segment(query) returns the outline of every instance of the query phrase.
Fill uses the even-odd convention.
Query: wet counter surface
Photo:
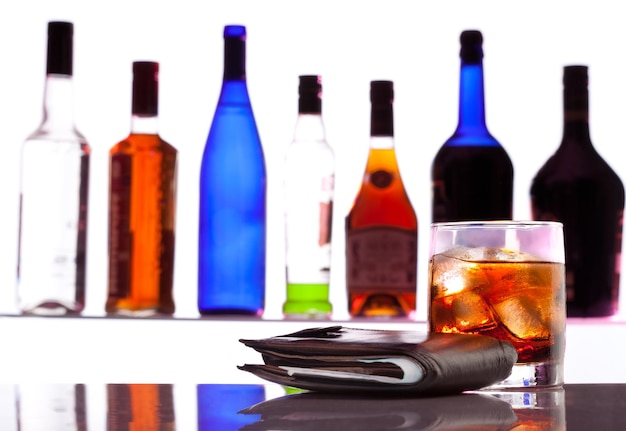
[[[560,389],[528,391],[477,392],[434,398],[392,397],[377,395],[341,395],[293,392],[274,384],[201,384],[194,385],[160,384],[41,384],[0,385],[0,429],[21,431],[172,430],[224,431],[237,430],[323,430],[327,431],[374,430],[619,430],[626,429],[626,384],[568,384]]]

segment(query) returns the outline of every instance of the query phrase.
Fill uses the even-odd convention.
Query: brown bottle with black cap
[[[393,113],[393,81],[372,81],[370,87],[371,114],[369,154],[361,185],[346,220],[346,277],[349,314],[354,317],[412,317],[416,307],[416,289],[418,220],[401,178],[395,151]]]
[[[160,136],[158,130],[158,81],[159,64],[151,61],[135,61],[133,65],[131,130],[129,135],[109,150],[109,244],[108,293],[105,309],[108,314],[133,316],[170,315],[174,313],[173,284],[178,151]]]
[[[609,316],[617,313],[618,303],[621,246],[622,248],[622,223],[625,200],[622,181],[594,147],[590,138],[589,119],[588,67],[583,65],[564,66],[563,83],[564,122],[562,142],[556,151],[539,170],[533,179],[530,191],[532,217],[537,220],[554,220],[563,222],[566,268],[567,313],[569,317],[588,317]]]

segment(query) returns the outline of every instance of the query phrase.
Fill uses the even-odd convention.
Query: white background
[[[290,141],[296,119],[298,74],[321,74],[323,78],[323,113],[329,142],[336,151],[337,164],[331,297],[338,320],[347,316],[344,277],[344,220],[360,182],[367,154],[369,126],[369,80],[388,79],[395,81],[395,115],[396,147],[402,175],[419,219],[418,319],[425,319],[426,275],[430,213],[430,167],[437,150],[453,132],[457,121],[459,66],[459,33],[466,28],[483,31],[487,125],[509,153],[515,168],[514,218],[523,219],[530,217],[528,193],[532,177],[560,143],[562,127],[561,67],[568,64],[587,64],[590,68],[591,137],[598,150],[622,178],[626,178],[626,164],[622,158],[626,114],[625,57],[626,28],[620,3],[606,0],[586,1],[430,1],[380,0],[307,2],[288,0],[201,2],[195,0],[133,1],[24,0],[0,5],[0,128],[3,142],[0,169],[0,312],[13,313],[17,246],[19,151],[21,141],[39,125],[42,111],[47,21],[69,20],[75,23],[74,77],[76,124],[92,147],[87,267],[87,315],[102,316],[106,296],[108,149],[129,134],[132,60],[160,61],[160,128],[162,137],[180,150],[175,277],[176,316],[197,317],[196,298],[199,169],[203,150],[221,86],[224,24],[244,24],[248,29],[247,60],[248,86],[264,149],[268,174],[268,236],[266,318],[280,318],[284,292],[283,244],[281,186],[283,154]]]

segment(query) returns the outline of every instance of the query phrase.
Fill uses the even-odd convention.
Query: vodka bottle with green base
[[[287,151],[285,162],[284,195],[285,201],[286,267],[287,297],[283,307],[284,317],[324,318],[332,314],[332,306],[329,300],[330,253],[334,182],[334,154],[327,142],[321,112],[321,96],[322,92],[321,77],[313,75],[299,76],[299,97],[298,114],[293,140]]]

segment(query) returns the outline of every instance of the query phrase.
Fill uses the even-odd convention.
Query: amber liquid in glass
[[[548,362],[563,356],[565,333],[565,299],[564,294],[565,272],[563,263],[535,261],[528,262],[484,261],[472,261],[454,257],[447,253],[432,256],[429,265],[429,286],[430,290],[429,315],[429,330],[436,332],[481,334],[508,341],[518,350],[518,363]]]
[[[347,266],[347,283],[349,311],[352,316],[369,317],[383,316],[394,317],[407,317],[414,313],[416,304],[417,219],[402,182],[393,148],[379,149],[370,149],[363,182],[352,209],[346,219],[347,242],[346,246]]]
[[[174,314],[175,309],[172,290],[173,282],[177,150],[155,134],[131,134],[128,138],[114,146],[110,151],[109,254],[109,293],[106,305],[107,313],[127,315]]]

